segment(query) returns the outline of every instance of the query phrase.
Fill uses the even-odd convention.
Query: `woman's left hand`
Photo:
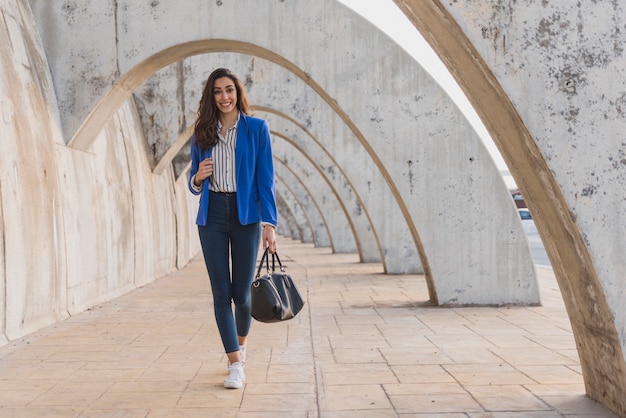
[[[275,253],[277,250],[277,242],[276,238],[275,229],[272,225],[265,225],[263,228],[262,235],[263,249],[269,248],[269,253]]]

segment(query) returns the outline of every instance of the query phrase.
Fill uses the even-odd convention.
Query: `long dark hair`
[[[219,111],[216,105],[213,92],[216,79],[227,77],[231,79],[235,85],[237,96],[237,101],[236,106],[239,112],[249,115],[251,114],[249,107],[248,100],[244,90],[243,85],[237,76],[228,69],[224,68],[218,68],[211,73],[206,82],[199,105],[194,130],[195,138],[196,142],[201,148],[206,149],[216,145],[218,141],[217,130]]]

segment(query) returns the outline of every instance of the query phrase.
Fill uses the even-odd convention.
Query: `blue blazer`
[[[259,222],[266,222],[277,226],[277,215],[274,172],[271,143],[268,124],[265,120],[240,113],[237,129],[237,138],[235,152],[235,161],[237,196],[237,204],[240,223],[244,225]],[[212,147],[206,151],[196,144],[194,135],[191,139],[191,158],[192,162],[188,186],[192,193],[201,195],[196,223],[205,227],[207,221],[209,202],[209,182],[207,178],[203,183],[201,192],[196,192],[192,187],[191,182],[198,170],[200,162],[212,155]]]

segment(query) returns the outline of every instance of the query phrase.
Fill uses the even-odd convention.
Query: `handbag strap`
[[[269,265],[269,248],[266,248],[260,261],[255,278],[257,279],[260,277],[262,268],[265,261],[267,274],[269,275],[277,269],[275,263],[277,260],[280,271],[284,273],[285,271],[277,252],[272,253],[272,266],[271,271]]]
[[[279,267],[280,271],[284,273],[285,271],[277,252],[273,252],[275,253],[272,253],[272,271],[275,271],[275,260],[279,261],[278,262]]]
[[[259,278],[261,274],[261,270],[263,266],[264,261],[265,261],[267,273],[270,274],[269,264],[268,253],[268,248],[266,248],[260,261],[259,264],[255,278],[257,279]]]

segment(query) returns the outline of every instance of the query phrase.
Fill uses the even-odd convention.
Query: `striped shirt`
[[[237,129],[238,119],[234,126],[228,129],[224,137],[221,133],[222,124],[218,121],[218,142],[212,151],[213,169],[213,174],[210,178],[210,190],[217,192],[236,192],[235,154],[235,150],[237,135]]]

